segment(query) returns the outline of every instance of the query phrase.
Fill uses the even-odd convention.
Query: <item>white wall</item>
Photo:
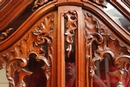
[[[5,69],[1,69],[0,72],[0,87],[9,87],[7,78],[6,77],[6,70]]]

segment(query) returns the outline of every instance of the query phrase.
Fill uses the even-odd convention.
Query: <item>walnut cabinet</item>
[[[76,72],[75,87],[130,87],[130,0],[0,0],[0,49],[0,68],[6,70],[6,77],[8,81],[10,87],[66,87],[65,75],[66,75],[65,63],[67,58],[72,59],[72,56],[75,60]]]

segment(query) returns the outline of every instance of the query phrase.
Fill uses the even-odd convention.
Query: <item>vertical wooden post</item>
[[[58,9],[58,62],[57,60],[58,66],[58,82],[57,87],[65,87],[65,63],[64,59],[65,55],[65,51],[64,44],[65,36],[64,29],[65,31],[64,27],[65,28],[64,18],[63,14],[69,11],[73,11],[77,12],[77,22],[76,37],[75,41],[76,47],[76,55],[75,53],[76,57],[76,87],[85,87],[85,75],[84,77],[85,73],[85,48],[84,50],[85,46],[84,32],[84,28],[83,17],[82,8],[77,6],[60,6]]]
[[[64,55],[65,51],[64,53],[64,19],[62,13],[62,7],[59,7],[58,10],[58,33],[57,37],[58,39],[58,43],[57,48],[58,46],[57,51],[57,71],[58,69],[57,76],[57,80],[58,78],[57,83],[57,87],[65,87],[65,68]]]

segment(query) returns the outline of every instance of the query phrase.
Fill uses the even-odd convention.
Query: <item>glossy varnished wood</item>
[[[2,0],[0,4],[0,29],[1,31],[12,21],[17,17],[21,14],[19,13],[22,13],[28,5],[32,3],[34,1],[32,0]]]
[[[117,83],[118,84],[114,83],[115,86],[124,86],[123,81],[123,77],[127,72],[128,77],[126,77],[130,80],[130,48],[130,33],[123,28],[119,25],[105,13],[102,7],[105,7],[105,1],[95,0],[50,0],[52,1],[46,0],[36,0],[32,9],[34,13],[28,17],[20,27],[10,35],[2,40],[0,43],[0,68],[6,68],[6,74],[9,81],[10,87],[21,87],[26,87],[26,82],[30,82],[26,77],[32,76],[30,77],[35,77],[34,71],[30,71],[30,66],[34,67],[34,69],[38,70],[42,70],[44,79],[44,84],[46,84],[46,87],[65,87],[65,56],[69,57],[72,50],[75,50],[76,68],[76,82],[75,80],[76,87],[93,87],[95,76],[95,71],[100,69],[96,64],[97,60],[100,63],[105,60],[105,57],[110,58],[113,63],[114,71],[110,72],[103,72],[111,76],[117,78]],[[9,8],[12,4],[7,2],[6,0],[2,2],[0,2],[2,9],[1,19],[4,20],[0,25],[2,26],[1,29],[2,30],[14,19],[20,14],[31,1],[27,3],[24,1],[20,3],[20,1],[13,0],[12,3],[19,3],[19,5],[10,10]],[[116,6],[125,15],[128,20],[129,16],[129,12],[127,9],[123,11],[124,8],[115,1],[111,0],[109,1]],[[2,35],[8,36],[7,33],[13,31],[11,27],[0,34],[0,38],[2,38]],[[30,64],[31,58],[33,58],[37,64],[38,68],[37,68]],[[130,1],[122,0],[126,3]],[[12,15],[16,15],[11,20]],[[75,47],[70,47],[75,43]],[[16,73],[19,78],[15,78]],[[6,17],[2,15],[6,13]],[[9,11],[9,15],[6,11]],[[64,48],[66,44],[67,48]],[[41,81],[39,85],[42,85]],[[22,5],[25,4],[25,7]],[[75,39],[72,38],[75,36]],[[29,55],[33,55],[32,57]],[[128,87],[130,86],[128,83]],[[21,8],[21,10],[18,9]]]

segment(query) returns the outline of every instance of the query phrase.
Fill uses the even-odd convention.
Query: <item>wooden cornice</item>
[[[122,79],[123,75],[119,72],[127,73],[129,74],[130,70],[130,32],[127,31],[120,25],[104,12],[103,8],[105,0],[102,2],[98,0],[40,0],[34,0],[37,1],[34,6],[34,12],[22,23],[20,25],[10,36],[0,42],[0,69],[6,68],[6,75],[8,80],[11,87],[18,87],[20,86],[25,87],[27,83],[23,81],[25,76],[33,74],[33,71],[29,70],[28,65],[31,58],[35,58],[37,63],[41,61],[45,64],[41,66],[42,70],[43,70],[47,80],[47,87],[53,86],[56,87],[65,87],[65,62],[66,57],[70,57],[72,50],[75,50],[75,60],[76,70],[76,87],[93,87],[93,83],[95,72],[95,70],[99,68],[95,66],[95,62],[99,61],[100,62],[105,59],[105,57],[113,59],[114,66],[118,69],[114,72],[107,72],[111,76],[117,77],[118,80],[117,85],[118,86],[123,83]],[[14,79],[15,72],[18,72],[19,77],[18,82],[15,82],[15,77]],[[7,34],[13,30],[10,28],[1,34],[7,36]],[[130,75],[128,74],[129,78],[130,80]]]
[[[55,5],[53,4],[49,4],[51,5],[47,5],[47,6],[40,9],[36,11],[35,12],[35,13],[30,16],[16,31],[10,36],[5,40],[1,42],[0,41],[0,46],[3,48],[0,48],[0,52],[1,52],[7,49],[11,46],[21,38],[22,38],[23,35],[27,32],[28,32],[31,27],[44,15],[49,12],[54,10],[55,9]]]
[[[0,31],[1,31],[11,22],[17,17],[18,17],[20,13],[22,13],[27,6],[33,2],[33,0],[2,0],[0,4]]]
[[[18,29],[9,37],[5,40],[1,42],[0,41],[1,48],[0,50],[1,52],[5,50],[11,46],[21,38],[30,28],[35,22],[36,24],[36,20],[37,21],[45,14],[49,12],[54,10],[55,9],[59,6],[68,5],[68,2],[70,6],[70,2],[72,5],[76,5],[74,4],[78,2],[71,1],[69,2],[70,1],[65,2],[67,1],[64,2],[53,2],[46,5],[42,7],[41,7],[32,14]],[[84,9],[86,9],[95,14],[103,21],[104,21],[105,24],[109,25],[110,29],[115,32],[115,34],[119,35],[119,37],[123,39],[126,43],[127,47],[128,46],[130,45],[130,33],[126,31],[123,27],[120,26],[115,22],[104,12],[103,11],[102,9],[95,4],[92,4],[92,2],[80,3],[82,2],[78,3],[78,6],[83,6]]]

